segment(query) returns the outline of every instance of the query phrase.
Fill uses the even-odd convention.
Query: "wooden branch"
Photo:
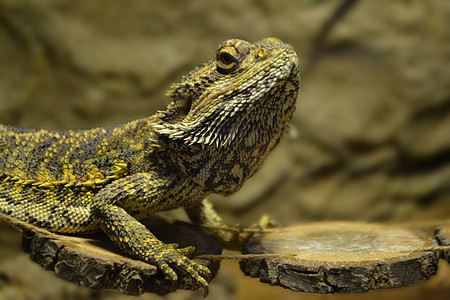
[[[428,279],[437,272],[439,253],[425,250],[437,246],[436,241],[419,232],[410,229],[362,223],[328,222],[300,225],[274,230],[255,236],[244,245],[244,253],[251,254],[273,254],[259,259],[250,259],[241,261],[241,268],[246,274],[272,285],[278,285],[296,291],[316,293],[346,293],[363,292],[380,288],[400,287],[420,282]],[[278,253],[279,257],[273,256]]]
[[[22,231],[23,249],[30,254],[30,258],[45,269],[56,273],[58,277],[85,287],[97,289],[116,289],[125,294],[134,295],[140,295],[146,292],[150,292],[162,295],[181,289],[192,290],[199,289],[187,278],[180,278],[177,283],[165,279],[164,275],[159,272],[155,266],[128,257],[116,247],[102,234],[79,236],[75,236],[56,234],[7,217],[2,215],[4,219]],[[177,243],[182,247],[193,245],[197,248],[197,254],[220,254],[222,250],[221,244],[213,238],[210,233],[196,226],[181,222],[170,223],[159,218],[151,218],[143,222],[158,238],[167,243]],[[193,258],[194,260],[208,267],[214,278],[219,268],[219,262]]]

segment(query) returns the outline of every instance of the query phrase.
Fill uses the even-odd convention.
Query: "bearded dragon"
[[[170,280],[176,280],[181,276],[190,276],[195,286],[207,288],[211,270],[189,259],[196,253],[194,247],[179,248],[174,244],[165,244],[156,238],[139,220],[160,211],[183,207],[194,222],[217,227],[226,226],[206,198],[210,193],[230,194],[240,189],[244,182],[256,172],[288,127],[295,108],[299,83],[298,59],[293,47],[275,38],[267,38],[255,43],[233,38],[221,43],[213,59],[196,67],[167,93],[172,99],[166,110],[157,112],[155,115],[115,126],[80,130],[59,131],[24,129],[0,124],[0,212],[18,220],[59,233],[81,233],[102,231],[119,247],[130,256],[155,265]],[[218,231],[219,237],[226,239],[227,233]]]

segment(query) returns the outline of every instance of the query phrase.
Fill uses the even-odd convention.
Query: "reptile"
[[[26,129],[0,124],[0,212],[12,218],[58,233],[84,233],[100,231],[105,233],[111,241],[131,257],[156,265],[167,279],[175,281],[187,276],[194,287],[207,289],[210,278],[210,269],[191,260],[196,251],[192,245],[181,249],[175,244],[166,244],[157,239],[139,220],[160,211],[183,207],[192,221],[212,227],[227,228],[206,197],[212,193],[228,195],[238,190],[257,170],[288,128],[295,108],[299,84],[298,58],[292,46],[276,38],[266,38],[253,44],[239,39],[229,39],[220,44],[214,57],[193,69],[166,93],[172,98],[166,109],[150,116],[115,126],[80,130],[56,131],[41,129]],[[217,235],[225,241],[229,232],[218,230]]]

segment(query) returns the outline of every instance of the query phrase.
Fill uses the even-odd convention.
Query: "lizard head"
[[[174,139],[181,139],[190,144],[198,143],[200,144],[222,146],[232,142],[240,132],[244,131],[243,126],[251,126],[259,123],[260,115],[276,110],[287,119],[290,119],[292,111],[286,110],[294,105],[299,82],[298,59],[292,47],[275,38],[267,38],[254,44],[238,39],[230,39],[220,44],[214,58],[198,66],[182,78],[181,83],[174,84],[167,94],[172,97],[172,102],[164,113],[161,123],[155,127],[157,131]]]
[[[167,94],[173,99],[166,111],[162,112],[160,120],[154,126],[155,132],[177,145],[177,151],[184,152],[188,151],[192,153],[199,149],[231,153],[238,151],[249,152],[258,157],[258,161],[244,169],[251,169],[251,175],[257,169],[268,152],[273,148],[288,125],[294,111],[299,84],[298,58],[292,47],[275,38],[267,38],[255,43],[237,39],[230,39],[220,44],[214,58],[198,66],[182,78],[181,82],[173,85]],[[232,160],[236,160],[238,154],[234,153]]]

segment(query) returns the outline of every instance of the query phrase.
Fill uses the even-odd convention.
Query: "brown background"
[[[435,225],[450,217],[450,2],[446,0],[414,1],[334,1],[330,0],[232,1],[86,1],[53,0],[28,1],[0,0],[0,122],[17,126],[58,129],[83,128],[115,124],[151,114],[167,105],[168,99],[163,92],[194,66],[212,57],[219,41],[235,37],[253,41],[269,36],[275,36],[293,45],[299,54],[303,72],[298,105],[293,121],[293,129],[266,161],[262,169],[236,194],[226,198],[213,196],[216,206],[231,224],[239,223],[249,225],[257,221],[259,216],[268,212],[283,225],[316,220],[355,220],[406,223],[431,231]],[[126,299],[122,295],[112,292],[97,292],[66,283],[31,263],[21,251],[19,235],[6,224],[0,223],[0,299],[77,299],[82,296],[92,299]],[[211,299],[369,299],[406,297],[410,299],[442,299],[450,293],[450,270],[444,263],[439,274],[429,282],[412,287],[353,295],[323,296],[289,292],[277,287],[269,287],[241,275],[236,263],[226,262],[211,287]],[[201,293],[181,292],[168,296],[174,299],[201,298]],[[145,294],[143,300],[157,297]]]

